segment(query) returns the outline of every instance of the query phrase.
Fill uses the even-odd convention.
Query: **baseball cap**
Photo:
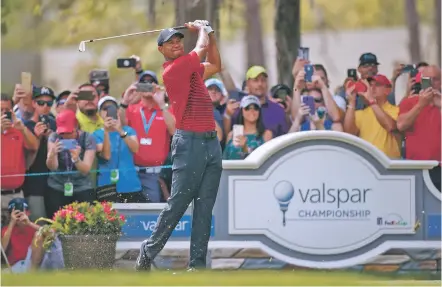
[[[258,77],[260,74],[264,74],[267,78],[268,75],[267,72],[265,68],[261,66],[253,66],[249,68],[246,74],[246,80],[250,79],[254,79]]]
[[[57,128],[56,132],[59,134],[64,133],[71,133],[77,128],[78,124],[78,122],[76,118],[75,112],[69,109],[65,109],[58,114],[56,118],[56,124]]]
[[[14,209],[22,211],[29,210],[29,207],[27,202],[26,199],[22,198],[15,198],[11,200],[10,200],[8,204],[8,210],[10,214]]]
[[[150,76],[152,79],[153,77],[154,83],[158,84],[158,81],[156,73],[152,71],[148,70],[147,70],[145,71],[144,71],[140,74],[138,80],[139,78],[139,82],[148,82],[144,80],[143,77],[148,76]]]
[[[223,94],[225,94],[227,93],[225,88],[223,82],[218,79],[214,78],[210,78],[212,79],[207,79],[205,82],[205,86],[208,88],[212,86],[216,86]]]
[[[34,87],[33,90],[33,98],[36,98],[40,96],[49,96],[55,99],[55,94],[53,90],[51,88],[43,86],[44,87]]]
[[[392,85],[390,81],[386,76],[381,74],[378,74],[372,77],[373,81],[374,81],[379,84],[386,86],[390,86],[391,87]]]
[[[56,100],[56,102],[59,102],[60,101],[62,97],[67,96],[68,96],[72,93],[70,92],[72,91],[66,90],[57,95]]]
[[[279,93],[281,90],[285,91],[287,95],[291,96],[292,95],[292,91],[287,85],[283,84],[277,84],[271,88],[270,92],[273,98],[280,98]]]
[[[259,99],[255,96],[251,95],[247,95],[242,98],[240,105],[241,108],[245,108],[249,106],[250,105],[254,104],[258,106],[258,107],[262,107],[261,106]]]
[[[367,64],[372,64],[379,65],[376,55],[375,55],[372,53],[365,53],[361,55],[359,59],[359,66]]]
[[[158,46],[162,46],[164,43],[165,42],[169,41],[172,37],[176,35],[182,38],[184,38],[184,34],[180,32],[173,28],[166,28],[161,31],[157,39],[157,42]]]
[[[114,103],[118,106],[118,102],[117,101],[114,97],[110,96],[105,96],[101,98],[98,103],[98,109],[101,110],[101,107],[105,102],[110,101]]]

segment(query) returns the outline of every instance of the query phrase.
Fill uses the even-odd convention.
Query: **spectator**
[[[23,120],[27,120],[30,119],[33,113],[32,100],[32,92],[31,90],[28,94],[25,90],[21,85],[22,84],[16,84],[15,86],[13,98],[13,104],[17,105],[12,107],[14,107],[14,112],[19,119],[23,121]]]
[[[222,116],[224,114],[226,107],[227,95],[228,97],[227,92],[225,88],[223,83],[219,80],[214,78],[212,78],[205,81],[205,84],[208,90],[208,92],[214,106],[219,112]]]
[[[354,91],[354,86],[349,87],[347,91],[347,96],[349,103],[348,109],[344,121],[344,128],[345,132],[355,135],[371,143],[391,158],[400,158],[399,141],[399,134],[397,134],[396,122],[400,108],[391,104],[387,100],[388,96],[391,92],[391,82],[383,75],[378,74],[373,77],[371,87],[367,80],[363,81],[367,88],[367,92],[360,93],[365,102],[369,105],[364,110],[355,111],[356,105],[356,94]]]
[[[278,84],[278,85],[273,86],[270,91],[273,100],[276,102],[284,109],[288,126],[290,126],[292,122],[291,117],[292,100],[293,96],[292,91],[287,85],[282,84]]]
[[[2,209],[2,219],[4,219],[4,213],[7,208],[7,204],[12,198],[23,197],[21,187],[24,181],[24,175],[26,170],[25,151],[36,151],[38,148],[38,142],[36,138],[29,129],[25,126],[21,120],[16,117],[12,111],[13,105],[12,99],[2,92],[1,97],[1,176],[0,180]]]
[[[250,94],[258,97],[260,101],[263,123],[266,129],[271,130],[274,137],[276,137],[287,133],[289,128],[287,124],[285,113],[279,104],[269,100],[268,77],[267,72],[264,67],[258,66],[253,66],[246,72],[247,88]],[[226,112],[224,118],[224,129],[225,133],[230,133],[232,126],[232,122],[235,122],[239,114],[238,103],[232,102],[229,101],[226,108]]]
[[[304,95],[310,96],[314,98],[315,106],[315,112],[312,116],[310,113],[310,108],[302,103],[298,112],[296,115],[297,117],[293,123],[290,132],[304,131],[317,130],[324,130],[343,131],[342,123],[338,122],[333,122],[327,112],[324,102],[323,97],[322,90],[318,88],[314,88],[309,90],[305,90],[301,93]]]
[[[146,71],[142,71],[139,75],[138,82],[147,82],[154,83],[158,85],[158,81],[157,76],[155,72],[148,70],[144,70]]]
[[[98,130],[93,133],[96,140],[97,146],[97,152],[99,156],[98,165],[100,172],[98,176],[98,188],[116,183],[116,187],[118,202],[124,203],[141,202],[145,202],[145,198],[142,192],[141,182],[135,169],[133,155],[138,152],[139,147],[139,143],[134,129],[128,126],[121,127],[120,121],[107,116],[111,109],[118,110],[118,103],[113,97],[107,96],[100,99],[98,106],[100,112],[100,116],[105,119],[104,128]]]
[[[30,213],[26,200],[22,198],[15,198],[8,202],[9,223],[1,229],[2,236],[1,241],[2,247],[5,251],[8,261],[11,266],[11,272],[18,273],[31,270],[44,269],[59,269],[64,268],[64,264],[61,250],[55,247],[61,248],[60,242],[57,238],[54,244],[56,245],[51,248],[50,252],[57,253],[56,261],[50,261],[55,257],[53,256],[50,258],[43,248],[44,237],[38,238],[36,236],[40,226],[29,220]]]
[[[432,84],[432,88],[425,89],[420,91],[419,96],[406,98],[402,101],[399,107],[400,109],[397,124],[398,130],[405,133],[405,158],[412,160],[435,160],[439,162],[439,165],[430,171],[430,177],[437,188],[441,191],[441,168],[440,164],[441,160],[441,69],[435,66],[428,66],[423,69],[422,73],[422,77],[427,77],[431,78]]]
[[[36,88],[35,86],[33,94],[33,103],[34,113],[31,119],[24,122],[27,128],[32,131],[38,140],[39,146],[38,151],[29,155],[28,154],[30,165],[26,173],[47,173],[49,170],[46,165],[47,149],[47,140],[49,135],[56,130],[56,126],[55,119],[50,116],[49,115],[55,99],[55,95],[52,89],[46,87]],[[47,183],[48,177],[47,175],[40,175],[38,176],[27,176],[24,181],[23,188],[24,195],[32,211],[32,219],[34,221],[39,218],[48,216],[46,214],[44,197],[48,187]]]
[[[254,96],[246,96],[242,98],[240,106],[241,109],[235,124],[243,125],[244,129],[244,135],[233,135],[233,132],[230,132],[227,138],[227,142],[223,157],[225,159],[244,159],[254,150],[264,143],[272,139],[272,133],[270,130],[266,130],[263,124],[262,117],[260,100]]]
[[[134,162],[138,169],[138,174],[140,178],[144,194],[150,202],[157,203],[161,201],[161,192],[159,184],[159,174],[169,152],[171,135],[175,133],[175,119],[173,114],[169,107],[165,102],[165,94],[159,90],[159,87],[154,84],[157,92],[136,92],[136,85],[130,86],[126,91],[121,105],[123,108],[136,97],[141,96],[140,103],[129,106],[125,113],[127,124],[135,130],[140,143],[140,147],[134,158]]]
[[[109,95],[109,91],[110,87],[109,82],[109,74],[107,70],[91,70],[89,74],[89,82],[96,90],[99,99],[101,98]],[[87,132],[91,132],[93,131],[89,131]]]
[[[58,95],[55,100],[56,102],[56,112],[57,114],[60,113],[64,106],[64,103],[65,105],[67,99],[71,93],[71,91],[67,90],[65,90]]]
[[[49,175],[48,182],[49,190],[46,199],[46,206],[48,215],[51,216],[61,207],[75,201],[82,202],[91,202],[95,199],[93,193],[93,186],[89,173],[95,158],[96,144],[94,137],[90,134],[78,129],[78,123],[75,114],[72,110],[66,109],[56,116],[57,130],[48,137],[48,153],[46,163],[48,168],[55,173]],[[65,140],[76,140],[76,149],[70,149],[64,145]]]

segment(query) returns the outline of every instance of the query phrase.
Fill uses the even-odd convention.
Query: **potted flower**
[[[60,239],[62,245],[65,267],[73,269],[100,268],[111,268],[114,264],[116,249],[116,244],[121,234],[122,227],[125,222],[124,215],[118,213],[118,211],[112,208],[112,204],[107,202],[95,202],[92,204],[85,202],[81,203],[75,202],[65,206],[56,212],[51,220],[42,218],[37,221],[43,220],[51,224],[44,226],[40,231],[41,234],[46,234],[51,231],[54,236],[45,236],[43,247],[49,248],[57,235]]]

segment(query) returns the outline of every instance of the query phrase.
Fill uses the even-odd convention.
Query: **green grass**
[[[1,281],[2,286],[29,286],[33,285],[58,286],[106,286],[144,286],[153,285],[172,286],[176,285],[219,286],[230,286],[234,285],[251,286],[294,286],[298,285],[317,286],[399,286],[440,286],[440,281],[427,281],[403,280],[409,278],[391,278],[384,276],[356,273],[350,273],[330,271],[235,271],[202,271],[189,273],[185,271],[154,271],[148,274],[128,271],[88,271],[57,272],[18,274],[9,274],[3,271]]]

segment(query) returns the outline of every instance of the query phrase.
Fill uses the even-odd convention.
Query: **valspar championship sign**
[[[338,146],[322,145],[314,145],[300,148],[282,155],[261,175],[234,175],[229,177],[229,234],[245,235],[258,234],[264,235],[281,246],[300,252],[313,255],[331,255],[344,253],[358,249],[374,241],[383,235],[394,234],[413,234],[415,222],[415,178],[411,175],[383,175],[366,159],[353,151]]]

